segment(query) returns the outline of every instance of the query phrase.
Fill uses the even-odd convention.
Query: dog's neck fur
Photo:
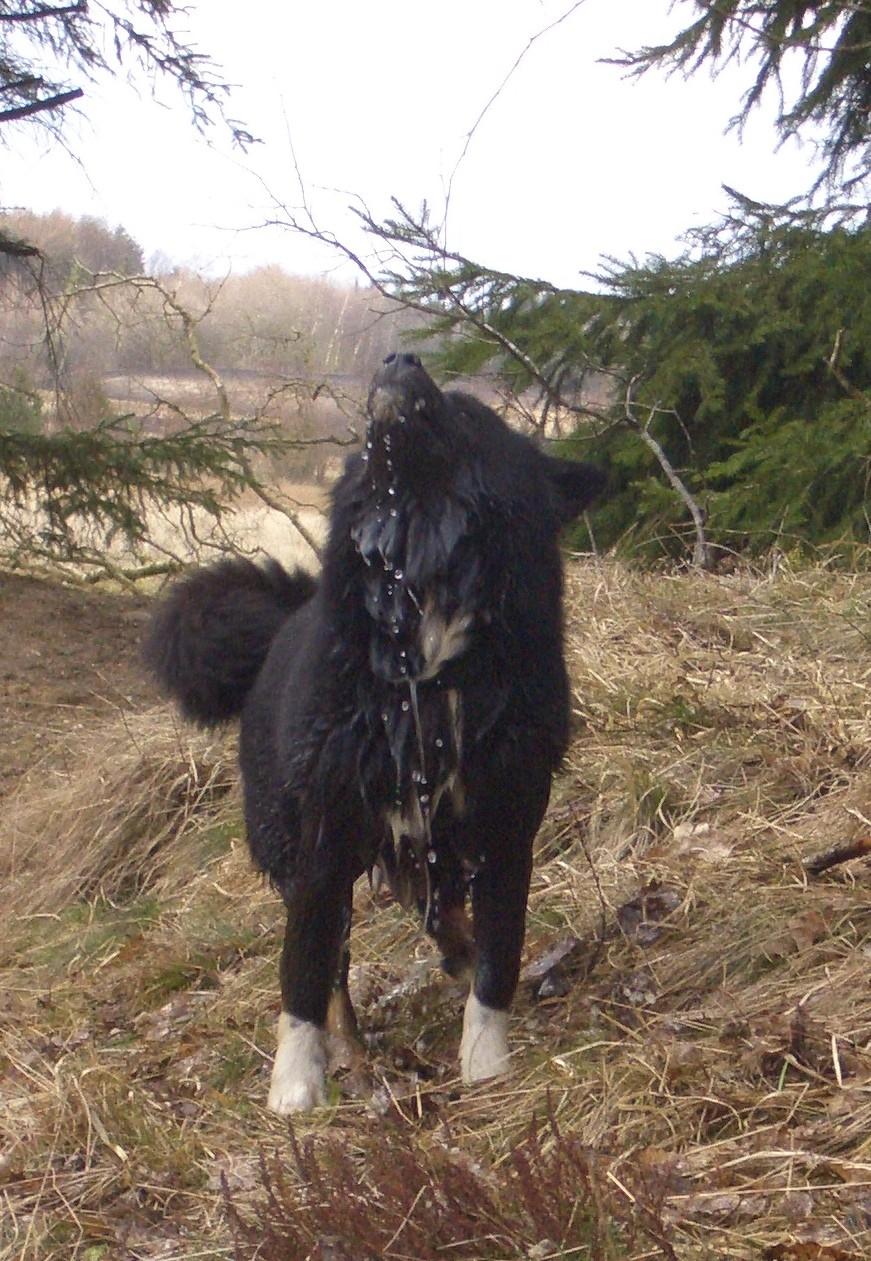
[[[463,572],[464,590],[455,590],[452,576],[454,552],[471,529],[471,511],[457,491],[440,490],[436,500],[418,493],[417,488],[398,476],[397,463],[391,459],[391,468],[380,458],[376,465],[393,476],[386,484],[377,472],[373,477],[371,452],[367,469],[368,491],[361,501],[350,535],[366,567],[363,576],[366,609],[372,621],[370,663],[375,674],[392,682],[431,679],[463,649],[475,610],[466,606],[469,596],[468,566]]]
[[[456,452],[451,449],[450,435],[433,430],[422,416],[413,416],[388,426],[372,421],[367,427],[363,456],[372,493],[378,503],[386,504],[400,495],[409,495],[421,502],[430,502],[449,490],[456,464]]]

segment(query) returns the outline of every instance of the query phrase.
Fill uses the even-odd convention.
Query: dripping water
[[[416,773],[412,776],[423,832],[420,843],[428,861],[423,865],[426,886],[425,895],[424,926],[429,926],[434,900],[433,877],[432,869],[437,860],[437,854],[432,842],[432,822],[430,808],[430,798],[426,765],[426,753],[423,730],[420,713],[417,682],[416,678],[408,678],[409,703],[402,701],[403,710],[410,704],[413,719],[418,758]]]

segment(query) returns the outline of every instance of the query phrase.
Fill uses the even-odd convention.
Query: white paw
[[[278,1045],[273,1068],[267,1105],[270,1110],[280,1115],[310,1110],[326,1102],[326,1083],[325,1079],[326,1057],[323,1034],[317,1026],[281,1012],[278,1026]]]
[[[509,1053],[507,1037],[508,1016],[507,1012],[490,1008],[480,1002],[472,991],[469,995],[465,1007],[460,1054],[461,1068],[463,1081],[467,1084],[506,1074],[509,1067]]]

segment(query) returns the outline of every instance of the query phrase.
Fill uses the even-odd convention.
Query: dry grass
[[[366,1153],[388,1140],[421,1167],[433,1167],[446,1143],[498,1190],[534,1115],[552,1114],[562,1134],[595,1154],[616,1208],[647,1185],[679,1258],[861,1258],[871,1251],[871,1032],[869,865],[863,859],[808,878],[803,860],[831,845],[871,835],[871,579],[820,570],[712,577],[633,573],[616,564],[571,566],[568,634],[577,730],[540,841],[529,916],[528,964],[513,1023],[517,1068],[505,1084],[462,1092],[454,1076],[461,996],[433,970],[431,952],[407,918],[359,890],[352,976],[369,1044],[367,1072],[339,1068],[333,1105],[296,1127],[321,1152],[337,1141],[365,1173]],[[293,1180],[286,1126],[263,1110],[276,1009],[280,906],[247,867],[231,771],[232,747],[179,731],[165,714],[148,713],[89,737],[48,784],[34,774],[12,799],[0,827],[6,880],[0,1012],[1,1255],[11,1260],[233,1256],[220,1177],[246,1221],[265,1203],[257,1153],[277,1154]],[[551,1238],[552,1250],[482,1243],[481,1257],[569,1255]],[[617,1232],[614,1256],[664,1255]],[[402,1228],[383,1234],[384,1256],[405,1257]],[[564,959],[554,967],[536,966],[555,945]]]
[[[179,854],[186,850],[191,833],[201,828],[203,813],[216,820],[220,802],[233,792],[232,811],[237,816],[235,759],[225,740],[184,731],[163,709],[134,716],[122,715],[82,734],[63,765],[53,765],[50,757],[32,769],[6,807],[0,867],[6,912],[17,917],[60,911],[83,899],[129,900],[146,887],[155,887],[166,868],[178,880]]]

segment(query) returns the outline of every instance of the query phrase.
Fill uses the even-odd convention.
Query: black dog
[[[249,844],[255,861],[280,890],[289,912],[281,966],[282,1013],[268,1106],[280,1113],[313,1107],[325,1098],[323,1028],[355,1028],[346,983],[353,883],[364,872],[378,866],[402,901],[417,903],[449,974],[472,974],[460,1050],[462,1077],[471,1082],[507,1071],[507,1013],[518,979],[534,838],[549,798],[551,776],[568,742],[569,691],[563,659],[559,528],[580,513],[602,484],[601,473],[588,465],[548,458],[471,395],[440,391],[413,354],[390,355],[372,383],[365,450],[351,458],[334,492],[330,532],[320,581],[235,559],[195,573],[178,583],[156,613],[145,651],[151,668],[188,717],[208,726],[241,715],[240,753]],[[467,891],[473,908],[473,932],[464,914]]]

